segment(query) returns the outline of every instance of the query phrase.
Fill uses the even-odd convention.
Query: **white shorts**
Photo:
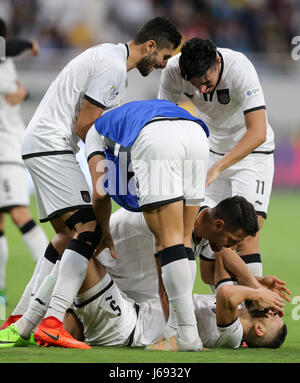
[[[145,208],[150,206],[161,205],[181,200],[185,200],[186,205],[198,205],[203,201],[209,151],[209,144],[205,133],[201,126],[195,122],[187,120],[161,120],[151,122],[142,129],[131,149],[131,158],[138,201],[141,208]]]
[[[148,303],[142,303],[138,306],[124,294],[119,289],[108,273],[97,285],[92,288],[77,296],[72,307],[76,315],[83,324],[85,340],[89,345],[96,346],[134,346],[141,347],[155,342],[162,334],[165,324],[159,300],[158,298],[155,305]]]
[[[213,207],[222,200],[228,197],[238,195],[243,197],[253,204],[258,214],[266,218],[268,206],[272,188],[274,169],[274,158],[273,154],[265,154],[255,153],[249,155],[240,161],[223,171],[220,175],[207,189],[205,195],[205,199],[203,206]],[[214,163],[220,159],[220,155],[210,152],[210,155],[208,168]]]
[[[44,222],[57,217],[64,212],[84,207],[92,207],[90,191],[86,179],[74,154],[61,154],[59,155],[50,155],[31,157],[24,160],[25,164],[31,175],[35,188],[39,217],[40,221]]]
[[[28,206],[30,202],[29,197],[29,191],[25,167],[21,165],[22,164],[0,164],[0,211],[11,207],[18,206]]]

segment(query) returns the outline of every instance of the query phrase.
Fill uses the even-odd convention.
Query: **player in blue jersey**
[[[192,300],[192,291],[195,273],[195,262],[188,262],[193,252],[191,246],[192,232],[200,204],[203,200],[209,149],[208,144],[208,130],[205,123],[171,102],[163,100],[133,101],[109,112],[95,122],[95,127],[90,129],[86,139],[86,152],[93,185],[93,205],[95,214],[102,231],[102,240],[97,249],[98,252],[107,246],[114,257],[114,246],[109,227],[111,208],[110,194],[119,193],[122,197],[118,202],[128,204],[143,211],[145,220],[150,230],[154,234],[162,268],[162,277],[169,300],[176,317],[177,326],[177,346],[180,351],[199,351],[203,348],[197,329]],[[238,230],[236,238],[225,239],[222,245],[211,242],[211,246],[217,251],[224,246],[234,246],[246,235],[244,230]],[[128,167],[133,173],[133,178],[128,181],[129,186],[120,190],[117,186],[127,185],[122,170]],[[136,192],[136,204],[132,203],[133,188],[133,184]],[[255,218],[252,223],[253,235],[258,226]],[[225,229],[220,221],[216,229],[221,232]],[[119,165],[120,174],[113,165]],[[209,240],[212,233],[206,232]],[[116,183],[115,174],[119,176]]]

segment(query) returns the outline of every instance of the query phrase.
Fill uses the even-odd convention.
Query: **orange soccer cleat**
[[[77,340],[70,335],[63,327],[62,322],[56,318],[51,316],[42,320],[42,321],[35,331],[34,334],[34,340],[37,342],[38,346],[52,346],[68,348],[87,349],[91,349],[91,347],[85,343]]]
[[[19,319],[23,316],[21,315],[10,315],[6,321],[1,325],[0,330],[2,330],[6,328],[17,321]]]

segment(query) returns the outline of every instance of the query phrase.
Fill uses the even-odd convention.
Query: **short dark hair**
[[[0,19],[0,36],[5,38],[7,34],[7,29],[5,21],[1,18]]]
[[[193,78],[198,78],[202,76],[206,73],[208,69],[217,64],[217,49],[214,43],[210,40],[206,40],[198,38],[192,38],[186,42],[183,46],[181,50],[181,55],[179,59],[180,72],[183,79],[189,81]]]
[[[155,17],[144,24],[135,36],[133,42],[137,45],[141,44],[149,40],[153,40],[156,42],[158,49],[168,48],[171,44],[175,50],[180,45],[182,37],[180,33],[175,26],[170,20],[165,17]]]
[[[257,218],[257,214],[253,205],[249,202],[242,196],[233,196],[225,199],[218,203],[212,210],[212,212],[214,219],[222,219],[224,222],[224,229],[226,229],[234,232],[242,228],[246,234],[251,236],[255,236],[259,229]]]
[[[284,325],[277,331],[273,337],[269,339],[268,337],[264,338],[265,337],[258,337],[253,329],[251,329],[249,333],[245,339],[246,341],[247,346],[251,348],[274,348],[272,349],[278,348],[282,345],[285,340],[287,333],[287,328],[286,324],[282,324]]]

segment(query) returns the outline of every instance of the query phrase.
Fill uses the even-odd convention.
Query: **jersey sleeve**
[[[215,345],[215,347],[216,347],[239,348],[242,342],[243,336],[243,327],[238,317],[236,320],[235,320],[231,323],[227,325],[221,326],[218,325],[217,328],[219,333],[219,337]]]
[[[240,100],[241,108],[244,114],[256,110],[261,109],[265,109],[265,101],[263,92],[256,70],[250,60],[245,56],[241,53],[241,58],[236,65],[236,69],[233,78],[233,87],[238,99]]]
[[[104,156],[105,144],[103,141],[102,137],[97,131],[94,125],[89,129],[89,130],[86,136],[85,145],[85,154],[87,161],[95,155],[100,154]]]
[[[98,62],[99,71],[94,74],[85,94],[85,98],[93,104],[102,108],[103,109],[109,109],[116,106],[120,103],[120,95],[122,88],[122,83],[125,87],[125,78],[122,82],[123,77],[123,69],[120,65],[116,64],[112,64],[102,63],[101,66]]]
[[[168,100],[176,104],[179,102],[182,95],[182,80],[180,74],[179,67],[176,61],[172,61],[170,59],[165,69],[162,70],[162,72],[159,87],[158,95],[158,99]]]

